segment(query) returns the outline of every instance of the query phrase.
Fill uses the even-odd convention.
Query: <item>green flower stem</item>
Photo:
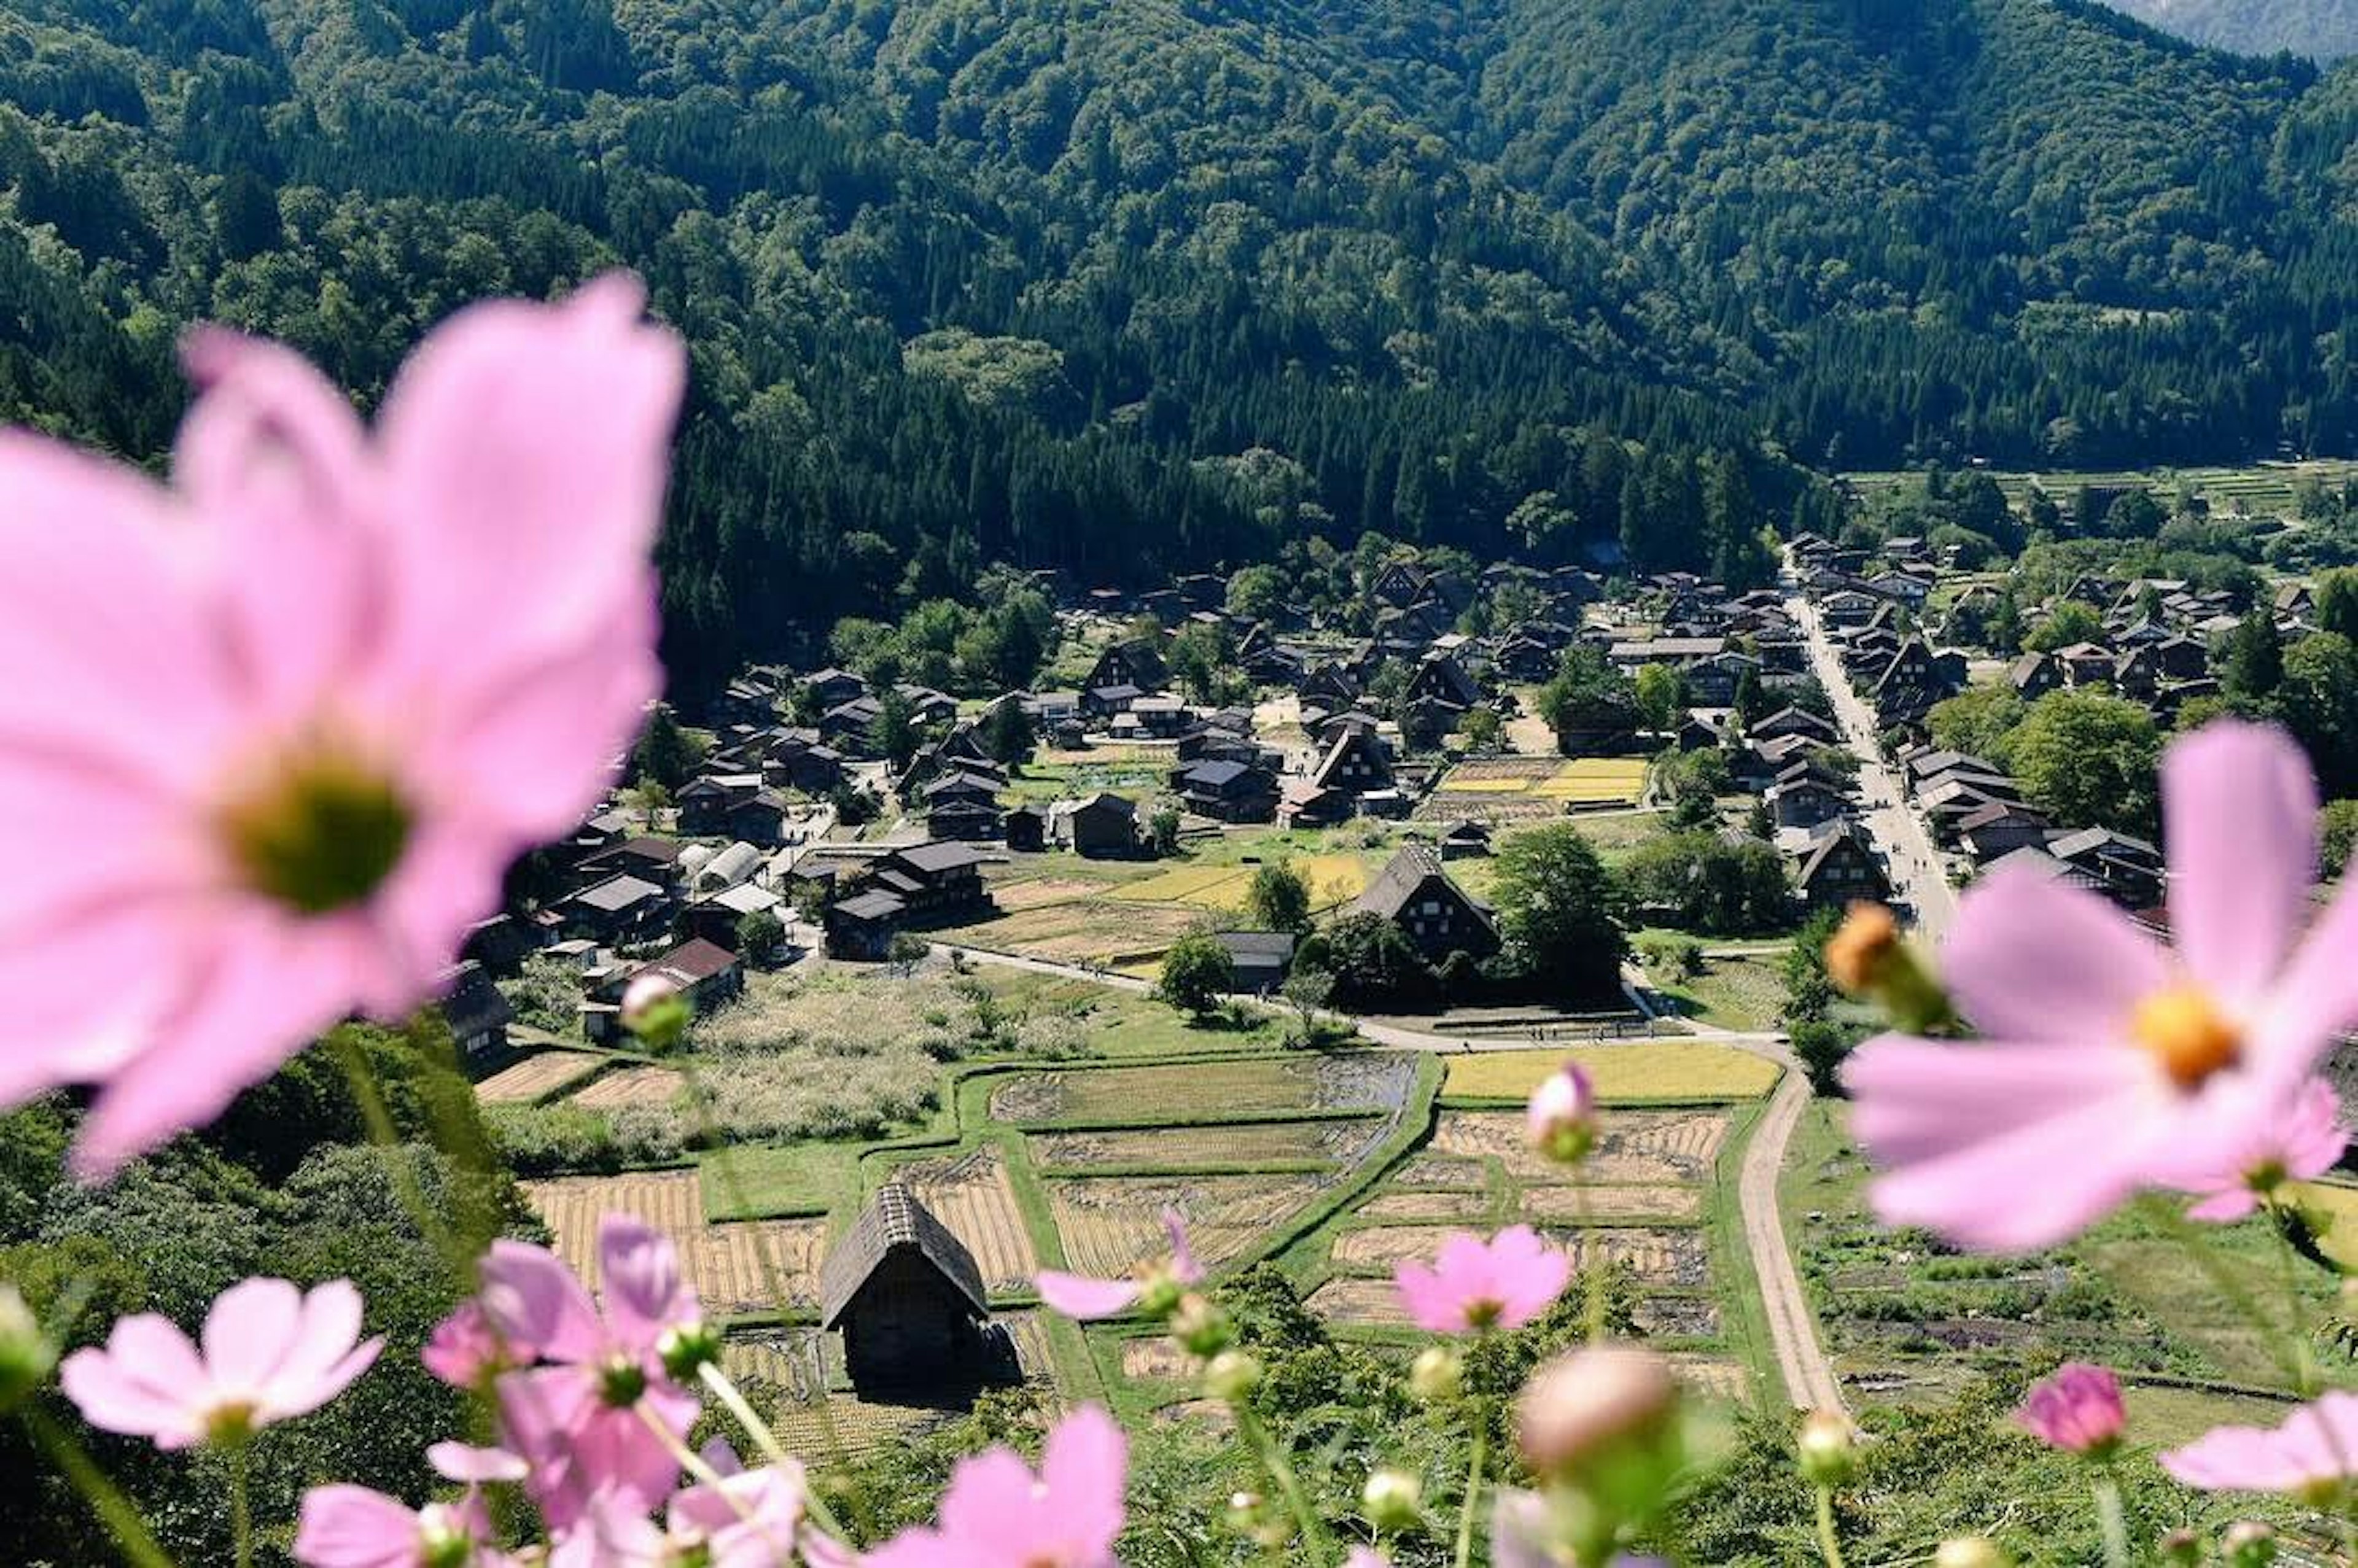
[[[1814,1510],[1819,1550],[1826,1568],[1844,1568],[1844,1562],[1839,1542],[1833,1509],[1833,1494],[1830,1488],[1822,1486],[1815,1488]]]
[[[138,1510],[70,1433],[35,1404],[27,1403],[18,1413],[34,1440],[88,1503],[133,1568],[174,1568],[170,1559],[157,1543]]]
[[[717,1362],[706,1362],[699,1369],[699,1379],[731,1413],[765,1457],[774,1464],[784,1465],[796,1463]],[[806,1506],[814,1522],[830,1534],[844,1540],[844,1531],[815,1488],[806,1488]]]
[[[2298,1388],[2306,1386],[2303,1368],[2308,1352],[2295,1324],[2289,1332],[2265,1311],[2207,1238],[2188,1219],[2174,1200],[2149,1194],[2137,1202],[2145,1216],[2179,1245],[2200,1271],[2259,1333],[2287,1380]]]
[[[2092,1483],[2107,1568],[2129,1568],[2131,1553],[2122,1496],[2116,1478],[2108,1467],[2096,1472]]]
[[[463,1292],[471,1292],[476,1284],[474,1257],[427,1200],[413,1160],[389,1113],[375,1070],[357,1040],[341,1032],[330,1037],[372,1143],[384,1152],[400,1200],[422,1235],[444,1259]]]
[[[231,1447],[229,1455],[232,1522],[236,1568],[253,1568],[253,1536],[249,1490],[250,1452],[247,1444],[241,1441]]]
[[[663,1422],[643,1400],[633,1405],[639,1417],[687,1474],[720,1497],[743,1523],[754,1526],[771,1550],[787,1552],[792,1542],[779,1542],[764,1530],[748,1505],[724,1485],[724,1478]]]
[[[1456,1529],[1454,1562],[1456,1568],[1468,1568],[1471,1559],[1475,1517],[1487,1467],[1489,1421],[1487,1404],[1477,1400],[1472,1407],[1474,1424],[1467,1476]]]
[[[2280,1284],[2285,1299],[2286,1330],[2296,1357],[2297,1390],[2303,1399],[2312,1398],[2320,1391],[2320,1382],[2315,1354],[2309,1336],[2301,1328],[2307,1311],[2300,1292],[2301,1261],[2279,1216],[2270,1213],[2263,1215],[2272,1233],[2280,1265]]]
[[[1230,1400],[1228,1407],[1239,1431],[1257,1454],[1264,1468],[1284,1499],[1304,1541],[1311,1544],[1314,1560],[1322,1563],[1335,1559],[1332,1544],[1324,1522],[1310,1501],[1291,1462],[1245,1399]]]

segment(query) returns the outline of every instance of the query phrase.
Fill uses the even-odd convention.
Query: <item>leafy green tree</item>
[[[1297,953],[1296,964],[1325,971],[1334,977],[1334,999],[1342,1005],[1363,1009],[1420,1006],[1432,993],[1434,979],[1414,946],[1393,923],[1368,911],[1347,914],[1303,942]]]
[[[1788,995],[1782,1013],[1788,1023],[1825,1018],[1838,997],[1826,966],[1825,950],[1844,918],[1841,912],[1828,908],[1813,914],[1796,933],[1782,959],[1780,968]]]
[[[2315,624],[2319,630],[2358,641],[2358,568],[2342,568],[2320,573],[2314,587]]]
[[[983,727],[981,738],[984,750],[993,760],[1015,770],[1030,758],[1037,741],[1032,719],[1021,702],[1011,698],[994,704]]]
[[[1309,927],[1312,894],[1305,877],[1287,860],[1282,859],[1257,866],[1247,889],[1247,913],[1261,929],[1283,932],[1299,932]]]
[[[2025,651],[2046,652],[2101,639],[2104,633],[2101,610],[2082,600],[2064,600],[2023,640]]]
[[[1538,713],[1560,737],[1580,730],[1620,731],[1634,729],[1642,720],[1629,679],[1613,667],[1599,650],[1577,644],[1564,652],[1556,676],[1541,691],[1536,701]]]
[[[1811,1017],[1792,1022],[1789,1031],[1791,1046],[1815,1092],[1825,1097],[1840,1094],[1839,1071],[1865,1033],[1857,1026],[1823,1017]]]
[[[1649,728],[1660,735],[1675,728],[1687,705],[1687,684],[1678,671],[1665,664],[1649,664],[1640,668],[1634,678],[1634,695],[1637,708]]]
[[[1732,838],[1712,830],[1671,833],[1645,841],[1623,860],[1618,871],[1630,894],[1642,908],[1663,911],[1670,924],[1711,935],[1735,935],[1777,928],[1787,922],[1791,890],[1782,857],[1773,847],[1752,838]]]
[[[2350,865],[2353,850],[2358,849],[2358,798],[2346,798],[2330,802],[2321,808],[2320,828],[2323,873],[2329,880],[2342,877]]]
[[[1270,621],[1284,609],[1288,591],[1284,575],[1276,566],[1261,563],[1241,568],[1229,579],[1225,604],[1229,615],[1247,622]]]
[[[1520,832],[1501,843],[1495,857],[1494,891],[1510,960],[1523,975],[1574,997],[1601,997],[1617,989],[1627,946],[1621,892],[1586,838],[1571,823],[1557,823]]]
[[[2149,838],[2157,827],[2158,732],[2150,712],[2134,702],[2082,689],[2051,692],[2033,703],[2006,746],[2009,763],[2028,799],[2064,825],[2102,826]]]
[[[2280,633],[2267,610],[2257,607],[2245,615],[2228,637],[2222,656],[2220,671],[2222,689],[2231,697],[2253,701],[2271,698],[2285,676],[2285,654]]]
[[[1501,742],[1504,726],[1498,713],[1486,705],[1469,708],[1459,727],[1469,748],[1477,754],[1496,751]]]
[[[875,751],[888,760],[896,772],[906,767],[914,757],[922,741],[911,702],[897,690],[888,688],[879,699],[878,711],[871,725],[869,741]]]
[[[2339,633],[2317,633],[2294,644],[2284,655],[2284,678],[2276,694],[2276,706],[2286,726],[2305,746],[2325,793],[2331,797],[2358,793],[2358,646]]]
[[[1226,996],[1236,988],[1236,973],[1233,960],[1227,948],[1209,934],[1198,932],[1181,936],[1165,954],[1153,993],[1157,998],[1199,1020],[1211,1014],[1221,1006]]]
[[[689,736],[668,704],[660,704],[654,709],[632,755],[633,782],[656,784],[674,791],[693,777],[702,759],[702,748]]]
[[[1995,762],[2003,762],[2008,741],[2029,708],[2011,687],[2001,685],[1974,686],[1933,706],[1925,720],[1933,743],[1940,748],[1978,756]]]
[[[751,963],[764,967],[786,938],[784,925],[778,915],[772,911],[755,910],[741,917],[736,924],[734,934],[738,951]]]

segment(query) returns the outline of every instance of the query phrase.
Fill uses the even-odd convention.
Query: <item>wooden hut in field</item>
[[[904,1387],[973,1377],[996,1356],[988,1332],[989,1312],[984,1281],[969,1250],[906,1188],[895,1183],[879,1190],[849,1231],[829,1251],[819,1273],[823,1328],[841,1332],[846,1368],[855,1387]]]

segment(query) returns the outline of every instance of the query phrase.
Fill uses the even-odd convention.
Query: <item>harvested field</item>
[[[1697,1221],[1702,1217],[1703,1194],[1698,1188],[1627,1185],[1598,1185],[1591,1186],[1536,1186],[1524,1190],[1512,1208],[1518,1217],[1529,1219],[1579,1222],[1644,1220]]]
[[[669,1068],[640,1065],[611,1073],[570,1097],[568,1103],[586,1109],[612,1110],[638,1105],[667,1105],[679,1094],[685,1081],[681,1074]]]
[[[571,1177],[520,1184],[525,1195],[553,1233],[556,1251],[594,1292],[598,1287],[596,1238],[600,1219],[608,1213],[632,1214],[670,1236],[679,1250],[683,1271],[708,1310],[726,1314],[768,1310],[785,1304],[773,1301],[765,1277],[763,1248],[791,1303],[807,1304],[817,1300],[817,1275],[826,1239],[826,1223],[816,1219],[708,1224],[704,1220],[700,1172],[688,1169],[592,1177]]]
[[[1600,1260],[1628,1265],[1640,1283],[1688,1287],[1708,1283],[1708,1247],[1701,1233],[1690,1230],[1594,1227],[1573,1232],[1550,1232],[1550,1240],[1572,1253],[1575,1268],[1585,1269]],[[1336,1266],[1389,1272],[1403,1261],[1431,1262],[1444,1241],[1456,1228],[1435,1226],[1381,1226],[1343,1232],[1332,1247]]]
[[[1415,1155],[1393,1178],[1394,1185],[1412,1188],[1447,1189],[1480,1193],[1487,1191],[1487,1169],[1479,1159],[1423,1152]]]
[[[990,1096],[990,1115],[1004,1122],[1145,1120],[1156,1115],[1200,1116],[1350,1108],[1397,1108],[1413,1080],[1414,1064],[1411,1056],[1370,1054],[1107,1068],[1027,1075],[1001,1087]]]
[[[1480,1192],[1421,1191],[1387,1193],[1360,1206],[1356,1213],[1366,1218],[1459,1223],[1470,1226],[1484,1217],[1490,1206],[1487,1194]]]
[[[1728,1116],[1718,1111],[1630,1110],[1606,1117],[1598,1145],[1583,1166],[1583,1173],[1600,1184],[1638,1185],[1697,1184],[1707,1180],[1728,1128]],[[1440,1116],[1431,1148],[1447,1155],[1498,1158],[1511,1177],[1532,1185],[1558,1184],[1563,1172],[1528,1145],[1521,1112],[1507,1110],[1446,1110]]]
[[[1384,1123],[1376,1118],[1339,1121],[1224,1125],[1096,1132],[1033,1134],[1030,1141],[1033,1162],[1044,1167],[1115,1166],[1183,1171],[1198,1167],[1314,1161],[1346,1164],[1357,1162],[1382,1134]]]
[[[1175,1207],[1187,1221],[1193,1249],[1207,1268],[1229,1261],[1269,1238],[1269,1233],[1311,1199],[1327,1180],[1311,1175],[1216,1175],[1189,1178],[1101,1177],[1051,1180],[1051,1206],[1070,1269],[1101,1278],[1126,1276],[1139,1263],[1165,1255],[1169,1244],[1159,1219],[1163,1207]]]
[[[1721,1322],[1717,1303],[1701,1296],[1650,1295],[1640,1298],[1633,1311],[1639,1331],[1647,1337],[1709,1338],[1717,1335]]]
[[[1240,907],[1244,885],[1249,881],[1251,870],[1238,865],[1182,865],[1123,887],[1114,896],[1121,902],[1151,903],[1190,903],[1206,907]]]
[[[1310,1308],[1332,1323],[1373,1325],[1401,1325],[1409,1321],[1390,1279],[1337,1277],[1321,1284],[1305,1301]]]
[[[943,932],[945,938],[996,950],[1017,951],[1034,957],[1075,963],[1109,963],[1124,957],[1158,953],[1195,926],[1201,916],[1196,910],[1178,906],[1121,903],[1099,897],[1018,909],[1000,918]]]
[[[1122,1375],[1129,1379],[1182,1380],[1194,1377],[1201,1366],[1201,1359],[1165,1336],[1124,1340],[1120,1353]]]
[[[927,1161],[901,1167],[899,1175],[954,1235],[968,1247],[991,1292],[1024,1290],[1040,1266],[998,1148],[983,1147],[953,1160]]]
[[[1672,1354],[1667,1357],[1679,1379],[1692,1390],[1708,1400],[1744,1400],[1751,1391],[1752,1375],[1742,1364],[1719,1357],[1688,1354]]]
[[[1643,792],[1648,766],[1644,758],[1585,757],[1565,762],[1554,775],[1534,786],[1533,795],[1575,806],[1634,803]]]
[[[1467,789],[1477,787],[1501,788],[1527,786],[1552,776],[1563,764],[1552,757],[1510,757],[1476,758],[1461,762],[1452,769],[1440,787],[1446,789],[1454,786]]]
[[[1461,768],[1436,785],[1437,792],[1451,794],[1518,795],[1531,791],[1541,781],[1529,776],[1466,777]]]
[[[484,1104],[533,1103],[556,1094],[595,1072],[607,1059],[603,1054],[587,1051],[548,1050],[527,1054],[474,1086],[478,1099]]]
[[[1573,1046],[1563,1050],[1503,1051],[1450,1056],[1446,1065],[1443,1092],[1452,1096],[1524,1099],[1567,1060],[1577,1064],[1588,1074],[1603,1099],[1693,1098],[1753,1098],[1767,1093],[1779,1076],[1777,1065],[1762,1056],[1730,1046],[1700,1041],[1671,1039],[1634,1043]]]
[[[1103,890],[1103,884],[1077,879],[1042,877],[1004,882],[993,886],[992,897],[1001,909],[1011,913],[1068,903],[1098,895]]]

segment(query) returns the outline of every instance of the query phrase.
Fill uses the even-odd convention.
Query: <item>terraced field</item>
[[[817,1272],[826,1239],[826,1225],[817,1219],[708,1224],[704,1220],[700,1172],[687,1169],[603,1176],[579,1176],[519,1184],[527,1200],[551,1229],[555,1249],[594,1292],[599,1286],[596,1238],[600,1218],[609,1212],[633,1215],[669,1235],[680,1252],[683,1272],[710,1312],[731,1314],[776,1309],[767,1279],[772,1268],[790,1303],[806,1305],[816,1303]]]
[[[1079,1177],[1050,1182],[1051,1209],[1070,1268],[1094,1276],[1119,1277],[1169,1250],[1159,1217],[1165,1206],[1176,1208],[1187,1222],[1192,1247],[1207,1267],[1225,1263],[1267,1239],[1269,1233],[1310,1200],[1328,1178],[1303,1174],[1174,1177]]]
[[[686,1081],[678,1072],[665,1068],[640,1065],[611,1073],[569,1098],[569,1104],[590,1109],[613,1110],[638,1104],[665,1104],[678,1094]]]
[[[1381,1135],[1384,1124],[1378,1118],[1349,1119],[1065,1133],[1034,1134],[1029,1143],[1034,1163],[1052,1170],[1088,1167],[1152,1168],[1178,1172],[1206,1167],[1301,1163],[1347,1164],[1359,1160]]]
[[[1708,1282],[1708,1249],[1702,1233],[1691,1228],[1597,1227],[1546,1233],[1551,1242],[1572,1254],[1576,1268],[1588,1269],[1600,1260],[1628,1266],[1640,1283],[1657,1287],[1694,1287]],[[1436,1226],[1379,1226],[1345,1231],[1336,1241],[1332,1254],[1337,1268],[1390,1274],[1401,1262],[1431,1263],[1455,1227]]]
[[[1238,1061],[1073,1070],[1022,1076],[997,1088],[990,1098],[990,1113],[994,1120],[1020,1125],[1062,1122],[1151,1123],[1159,1117],[1177,1120],[1326,1109],[1393,1108],[1402,1103],[1413,1076],[1414,1061],[1406,1055],[1358,1054],[1291,1059],[1257,1058]]]
[[[1749,1099],[1767,1094],[1780,1073],[1775,1062],[1734,1047],[1700,1041],[1661,1040],[1643,1043],[1576,1046],[1562,1052],[1531,1051],[1493,1052],[1451,1057],[1446,1064],[1444,1094],[1471,1098],[1527,1099],[1532,1091],[1568,1059],[1586,1071],[1604,1099],[1717,1098]]]
[[[1109,898],[1094,897],[1012,908],[1000,917],[946,931],[941,935],[951,940],[996,951],[1011,952],[1067,963],[1112,964],[1126,959],[1158,957],[1179,936],[1196,927],[1202,912],[1183,906],[1120,903]]]
[[[1026,1290],[1040,1265],[1000,1152],[996,1147],[983,1147],[953,1160],[927,1161],[902,1167],[899,1175],[931,1211],[968,1248],[991,1292]]]
[[[600,1054],[588,1051],[547,1050],[527,1054],[475,1085],[476,1098],[483,1104],[530,1104],[554,1096],[595,1072],[609,1059]]]
[[[1584,1181],[1601,1184],[1693,1185],[1707,1182],[1729,1126],[1729,1117],[1719,1111],[1628,1110],[1607,1117],[1600,1141],[1580,1171]],[[1448,1109],[1439,1115],[1432,1150],[1472,1161],[1497,1160],[1513,1181],[1531,1185],[1561,1184],[1564,1173],[1528,1145],[1520,1112]]]

